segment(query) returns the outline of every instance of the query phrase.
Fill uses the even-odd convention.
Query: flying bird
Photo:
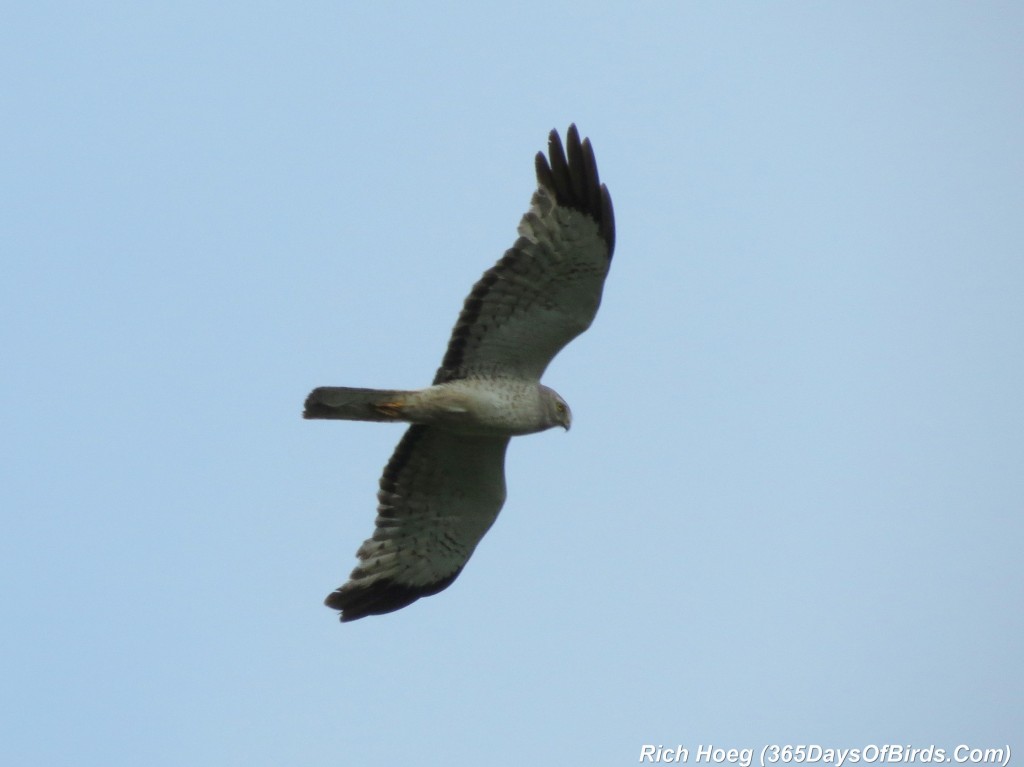
[[[346,583],[328,596],[324,604],[340,612],[341,622],[392,612],[446,588],[456,579],[503,506],[506,496],[504,457],[511,437],[572,425],[569,404],[539,380],[556,354],[593,323],[614,249],[614,216],[608,189],[601,183],[589,138],[581,141],[575,124],[567,131],[565,149],[556,130],[550,132],[548,157],[538,152],[535,165],[538,186],[520,223],[516,243],[476,283],[466,299],[431,387],[417,390],[389,390],[324,386],[313,390],[305,401],[304,418],[410,423],[383,472],[379,485],[375,532],[356,552],[359,562]]]

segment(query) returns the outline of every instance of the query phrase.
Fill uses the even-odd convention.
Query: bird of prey
[[[519,225],[516,243],[477,282],[466,299],[431,387],[417,390],[387,390],[320,386],[305,401],[304,418],[411,423],[380,477],[375,532],[357,551],[359,562],[346,583],[327,597],[324,604],[338,611],[343,622],[398,610],[423,597],[439,593],[454,581],[497,516],[506,498],[504,459],[510,437],[571,425],[570,406],[553,390],[539,382],[556,353],[593,323],[615,245],[614,213],[606,186],[600,182],[591,144],[570,125],[564,149],[557,131],[550,132],[548,158],[538,152],[535,162],[538,187]]]

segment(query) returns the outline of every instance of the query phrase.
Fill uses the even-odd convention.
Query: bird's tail
[[[313,390],[306,399],[303,417],[307,419],[332,419],[393,422],[407,420],[402,413],[407,397],[414,392],[409,391],[340,387],[320,387]]]

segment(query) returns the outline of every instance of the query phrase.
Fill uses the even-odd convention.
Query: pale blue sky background
[[[887,744],[1024,748],[1024,565],[1024,10],[1019,3],[431,3],[108,3],[8,3],[0,30],[0,198],[2,351],[3,667],[0,763],[16,765],[623,765],[637,763],[642,744],[736,747],[808,743],[848,747]],[[356,547],[372,530],[377,479],[401,428],[300,420],[302,400],[315,384],[417,386],[430,382],[465,292],[510,243],[533,188],[532,155],[572,120],[592,139],[618,214],[618,248],[598,320],[551,367],[546,378],[574,407],[574,430],[519,439],[509,451],[509,503],[462,576],[449,591],[391,615],[341,626],[320,600],[351,571]]]

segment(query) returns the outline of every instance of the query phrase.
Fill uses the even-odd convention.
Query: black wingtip
[[[589,138],[580,139],[579,131],[574,123],[568,127],[564,148],[557,130],[553,129],[549,134],[547,159],[543,153],[538,153],[535,163],[538,185],[552,193],[559,205],[572,208],[592,217],[598,225],[600,234],[608,245],[610,257],[614,250],[615,238],[614,214],[607,188],[600,180],[593,148]]]
[[[340,611],[339,620],[344,623],[373,615],[381,615],[396,611],[409,605],[421,598],[436,594],[450,586],[462,571],[461,567],[451,575],[425,587],[414,587],[401,584],[389,579],[376,580],[368,586],[361,586],[356,582],[348,584],[328,595],[324,601],[327,607]]]
[[[372,586],[363,588],[341,588],[328,595],[324,602],[327,607],[340,611],[339,618],[341,622],[349,622],[372,615],[380,615],[395,611],[407,606],[421,597],[419,593],[388,580],[375,582]]]

